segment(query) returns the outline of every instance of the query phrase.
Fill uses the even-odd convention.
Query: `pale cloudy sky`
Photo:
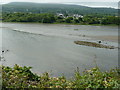
[[[46,3],[58,3],[71,2],[119,2],[120,0],[0,0],[0,3],[4,3],[15,2],[33,2]]]

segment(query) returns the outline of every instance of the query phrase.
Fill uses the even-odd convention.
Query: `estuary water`
[[[14,64],[18,64],[22,66],[29,66],[33,67],[32,71],[38,74],[44,73],[45,72],[49,72],[53,76],[57,76],[64,75],[68,77],[74,76],[73,75],[74,71],[77,67],[82,71],[86,69],[89,69],[96,66],[96,65],[100,67],[101,70],[105,71],[118,66],[118,49],[107,49],[91,47],[78,45],[75,44],[74,41],[79,40],[85,40],[90,41],[97,42],[101,40],[103,44],[118,46],[117,38],[118,34],[118,27],[116,26],[100,26],[80,25],[70,25],[50,24],[36,24],[26,23],[28,24],[22,23],[3,23],[0,29],[0,35],[2,36],[0,39],[2,41],[0,44],[1,50],[7,51],[2,55],[5,57],[5,61],[1,61],[3,65],[11,66],[11,68]],[[108,37],[110,38],[105,38],[103,37]]]

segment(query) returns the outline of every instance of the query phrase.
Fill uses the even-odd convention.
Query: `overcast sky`
[[[0,3],[4,3],[15,2],[33,2],[46,3],[58,3],[71,2],[119,2],[120,0],[0,0]]]

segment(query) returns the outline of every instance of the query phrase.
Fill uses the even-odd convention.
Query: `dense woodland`
[[[2,15],[1,19],[5,22],[31,22],[48,23],[63,23],[86,24],[105,24],[103,25],[110,24],[117,24],[117,26],[120,22],[120,18],[118,16],[118,11],[117,9],[109,8],[93,8],[77,5],[60,4],[56,4],[40,3],[32,3],[22,2],[16,3],[18,2],[12,2],[14,3],[4,4],[2,7]],[[72,15],[77,14],[82,16],[84,17],[75,17]],[[64,18],[56,14],[60,13],[64,15]]]
[[[98,15],[99,16],[95,15],[86,15],[82,17],[78,17],[78,18],[70,16],[64,17],[58,16],[54,14],[48,13],[37,14],[33,13],[35,14],[27,13],[3,13],[2,21],[3,20],[5,22],[31,22],[46,23],[66,23],[81,24],[101,24],[105,25],[110,24],[115,24],[119,25],[120,21],[120,18],[116,16],[104,16],[100,15],[102,16]]]

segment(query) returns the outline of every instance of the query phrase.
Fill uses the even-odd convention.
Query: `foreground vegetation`
[[[90,70],[85,70],[82,74],[82,76],[79,72],[79,70],[75,71],[75,74],[73,78],[68,80],[64,76],[60,77],[50,77],[48,73],[45,73],[40,76],[31,72],[31,67],[25,67],[27,66],[21,67],[16,64],[13,68],[4,66],[2,66],[2,71],[3,85],[2,87],[3,89],[8,88],[90,88],[88,89],[95,88],[120,88],[120,70],[118,69],[113,69],[109,71],[105,72],[101,72],[99,68],[93,68]]]

